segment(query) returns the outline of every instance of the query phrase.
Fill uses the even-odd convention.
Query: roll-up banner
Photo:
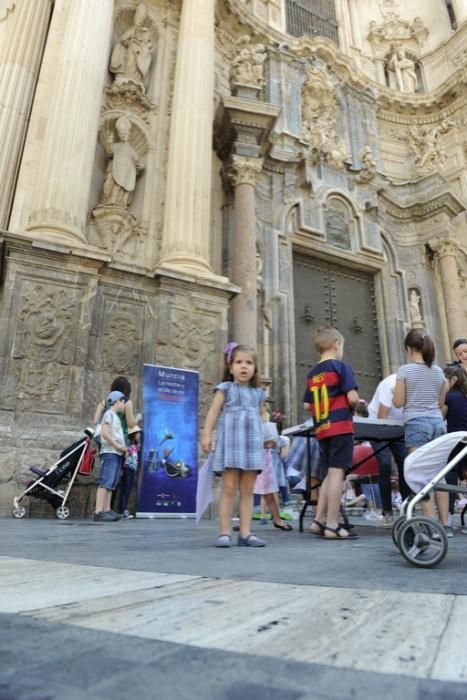
[[[137,517],[195,517],[196,503],[198,440],[198,412],[199,372],[156,365],[145,364],[143,384],[143,441],[140,478],[138,486]]]

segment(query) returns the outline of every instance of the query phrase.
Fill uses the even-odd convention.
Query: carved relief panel
[[[23,278],[18,280],[18,285],[14,295],[19,301],[16,318],[12,318],[12,327],[9,333],[12,339],[5,374],[6,379],[1,391],[3,407],[12,409],[23,401],[34,405],[34,411],[64,413],[69,406],[73,385],[73,372],[79,361],[82,334],[80,320],[81,309],[79,303],[84,291],[80,287]]]
[[[221,381],[220,354],[215,352],[215,348],[221,347],[226,337],[222,332],[225,326],[225,320],[221,317],[218,306],[207,305],[193,296],[179,297],[175,300],[167,296],[160,300],[158,333],[156,353],[157,364],[175,367],[181,367],[200,372],[200,415],[205,416],[210,405],[212,388]]]

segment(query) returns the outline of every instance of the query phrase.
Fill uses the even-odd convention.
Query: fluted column
[[[232,255],[232,282],[242,289],[241,293],[233,299],[231,306],[231,327],[232,337],[236,342],[248,344],[256,348],[257,340],[257,288],[255,190],[256,177],[262,170],[262,159],[233,155],[229,178],[235,189],[234,220],[234,237]]]
[[[112,24],[113,0],[57,0],[54,11],[44,59],[44,66],[48,61],[57,62],[55,81],[46,87],[49,91],[50,99],[37,176],[26,230],[37,236],[66,243],[85,243],[85,227],[98,129],[98,122],[108,57]]]
[[[51,11],[51,0],[20,0],[2,15],[0,8],[0,184],[0,229],[7,228],[14,187],[38,75],[42,53]]]
[[[341,50],[345,53],[350,47],[352,43],[351,24],[348,4],[348,0],[337,0],[335,4],[336,14],[338,23],[339,43]]]
[[[452,0],[452,4],[457,23],[458,28],[463,22],[467,20],[467,0]]]
[[[348,7],[351,25],[351,32],[353,44],[354,47],[360,49],[362,48],[362,39],[360,25],[359,12],[355,0],[348,0]]]
[[[193,269],[203,274],[211,274],[211,267],[209,261],[210,221],[214,76],[214,0],[183,0],[179,36],[169,146],[169,154],[161,260],[161,264],[183,269]]]
[[[437,255],[442,285],[448,330],[451,343],[454,338],[465,335],[465,316],[462,304],[462,299],[458,276],[457,259],[460,253],[457,241],[453,238],[447,236],[445,237],[438,237],[430,241],[430,245]]]

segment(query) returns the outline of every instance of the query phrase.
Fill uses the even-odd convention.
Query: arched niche
[[[358,223],[354,209],[350,202],[340,194],[332,193],[327,196],[323,208],[323,218],[325,238],[328,245],[336,247],[345,250],[356,250],[358,247]]]

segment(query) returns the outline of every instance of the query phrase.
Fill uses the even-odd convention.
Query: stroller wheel
[[[403,515],[398,517],[394,522],[392,528],[392,533],[391,531],[393,541],[395,546],[399,548],[399,538],[401,526],[406,522],[406,516]]]
[[[433,567],[442,561],[446,555],[448,550],[448,541],[443,527],[436,521],[430,518],[419,516],[408,520],[400,527],[398,539],[399,543],[399,548],[405,559],[415,566],[425,568]]]
[[[62,505],[57,508],[55,512],[58,519],[63,520],[67,519],[70,515],[70,511],[71,512],[69,507],[65,505]]]
[[[13,517],[17,518],[18,519],[22,519],[26,514],[26,509],[24,506],[15,504],[14,508],[13,509]]]

